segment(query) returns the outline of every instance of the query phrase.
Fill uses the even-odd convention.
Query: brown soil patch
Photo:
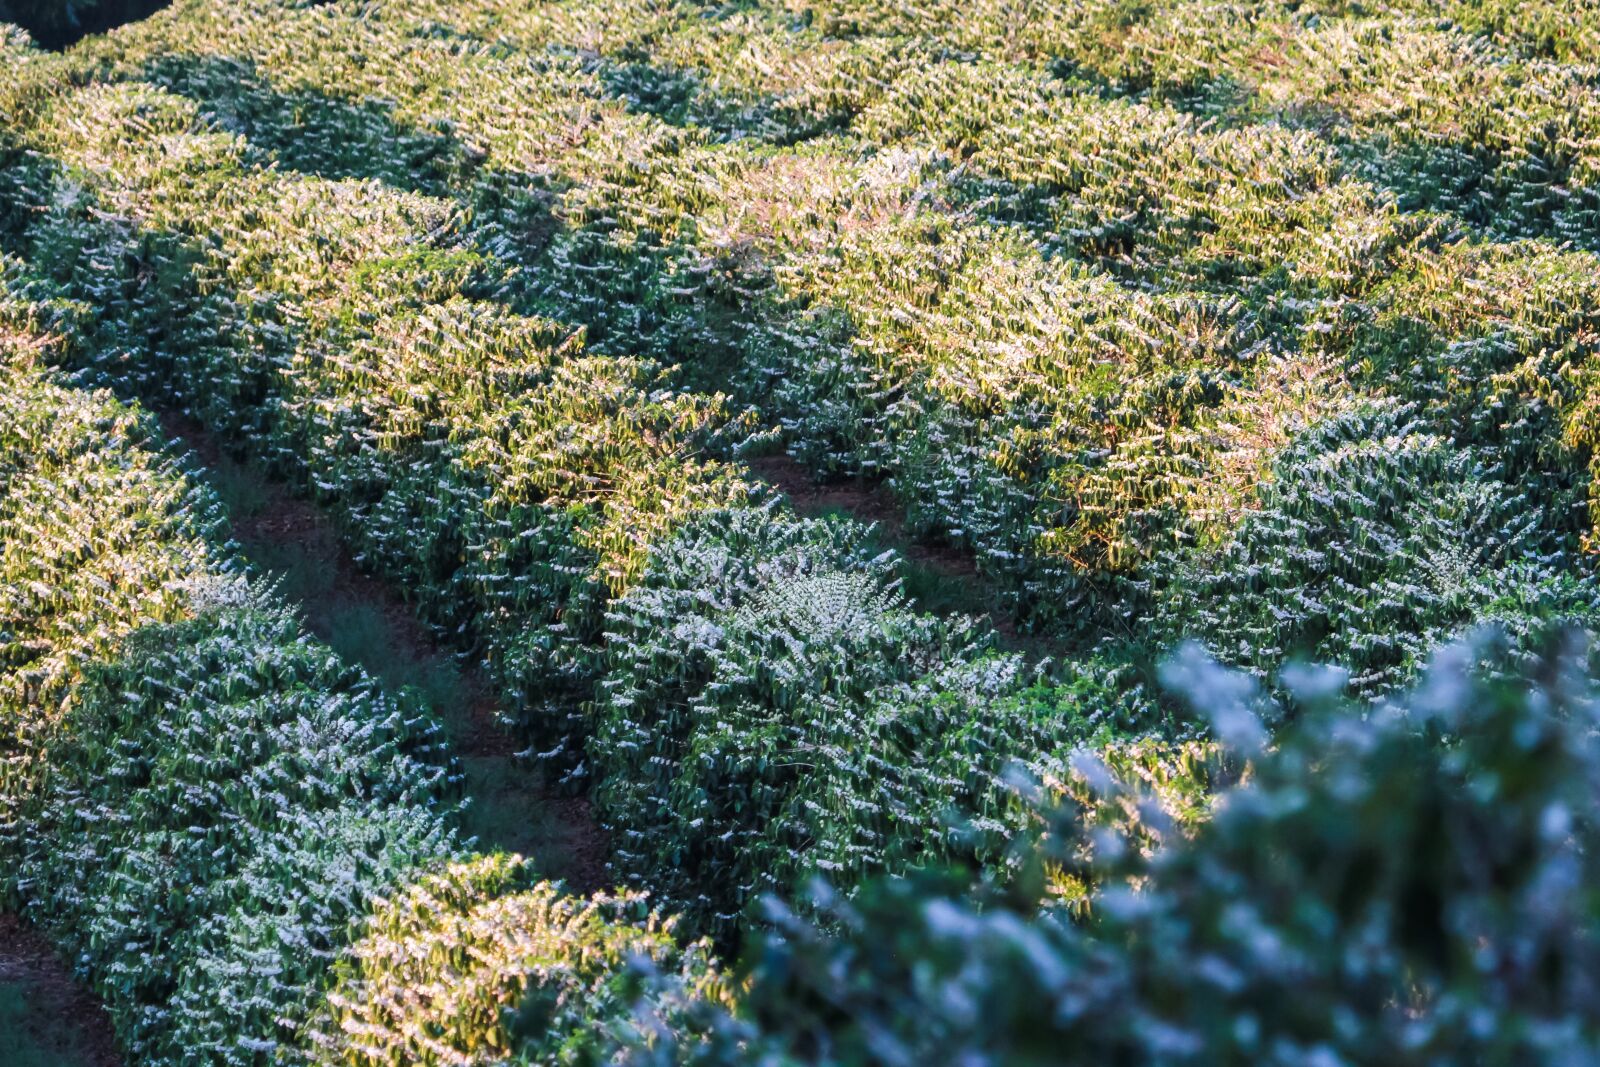
[[[838,511],[878,527],[881,540],[904,558],[939,575],[943,579],[966,586],[974,603],[982,604],[994,628],[1009,645],[1022,641],[1015,618],[999,606],[999,597],[991,582],[981,573],[971,552],[961,547],[919,539],[908,534],[903,509],[884,482],[861,480],[819,484],[802,464],[786,454],[752,459],[746,463],[754,474],[785,494],[798,514],[809,516]]]
[[[0,1060],[5,1060],[8,1047],[36,1047],[43,1052],[59,1056],[62,1067],[118,1067],[120,1061],[109,1016],[99,1001],[74,979],[69,968],[56,954],[44,938],[13,915],[0,913],[0,984],[22,986],[29,1008],[22,1020],[22,1033],[0,1034]]]
[[[954,546],[921,541],[907,535],[902,508],[884,483],[859,480],[835,483],[818,483],[801,463],[786,455],[761,457],[746,462],[753,473],[785,494],[799,514],[809,516],[835,510],[846,512],[858,520],[878,525],[885,540],[893,543],[897,551],[907,558],[934,567],[942,573],[979,582],[985,582],[971,553]]]
[[[565,861],[559,874],[572,891],[585,895],[613,887],[607,873],[609,850],[606,836],[594,816],[589,798],[585,796],[558,796],[545,790],[542,801],[556,812],[559,823],[566,831],[564,842]]]
[[[163,429],[209,469],[226,464],[250,480],[262,503],[249,514],[230,515],[233,536],[250,558],[253,549],[289,547],[333,576],[330,584],[312,591],[302,591],[298,602],[310,631],[324,640],[331,640],[330,622],[340,608],[356,603],[380,612],[393,646],[385,654],[408,662],[458,661],[387,582],[360,569],[346,552],[333,519],[312,503],[295,495],[285,482],[267,477],[250,464],[236,461],[210,432],[187,418],[163,413]],[[518,742],[502,722],[501,709],[490,684],[476,664],[461,667],[461,707],[437,709],[450,735],[452,751],[471,767],[489,767],[495,782],[515,781],[518,806],[533,805],[545,814],[543,826],[521,834],[513,830],[486,844],[530,855],[549,876],[562,878],[574,892],[588,893],[607,886],[606,867],[609,850],[586,797],[563,795],[545,784],[539,771],[520,756]],[[494,804],[494,795],[484,795],[476,802]]]

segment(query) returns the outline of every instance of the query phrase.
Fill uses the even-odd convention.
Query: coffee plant
[[[533,883],[522,860],[502,856],[478,858],[427,876],[379,905],[362,939],[340,963],[321,1029],[314,1039],[316,1063],[375,1065],[418,1063],[488,1064],[599,1063],[610,1061],[625,1044],[643,1042],[648,1036],[633,1015],[640,1003],[642,973],[649,972],[680,996],[688,990],[716,1001],[724,996],[705,964],[703,943],[680,948],[669,925],[646,907],[642,894],[601,895],[586,901],[564,896],[547,883]],[[670,1025],[664,1015],[654,1025]]]
[[[1232,540],[1204,557],[1178,557],[1175,572],[1160,579],[1165,591],[1147,625],[1170,641],[1191,626],[1219,654],[1264,673],[1293,656],[1346,664],[1353,672],[1350,683],[1357,692],[1380,693],[1415,673],[1434,647],[1471,622],[1492,620],[1521,637],[1554,623],[1594,628],[1599,604],[1591,576],[1575,576],[1573,561],[1542,521],[1542,511],[1523,491],[1492,476],[1476,455],[1424,430],[1415,406],[1391,404],[1343,414],[1307,432],[1279,455],[1273,475]]]
[[[0,892],[67,952],[104,1001],[128,1055],[140,1063],[257,1065],[306,1062],[363,1030],[359,1012],[328,1028],[335,958],[365,961],[388,934],[381,908],[362,941],[363,922],[380,898],[422,893],[456,869],[522,870],[522,859],[469,856],[451,829],[451,765],[434,725],[411,695],[394,696],[303,633],[299,618],[271,591],[241,573],[215,497],[170,456],[150,417],[40,368],[40,352],[75,345],[73,308],[28,300],[49,292],[7,263],[7,298],[0,305],[0,569],[0,724]],[[632,1019],[633,1000],[590,995],[608,985],[625,986],[636,953],[661,959],[678,949],[640,895],[581,901],[548,884],[507,877],[470,882],[492,914],[474,921],[488,939],[519,945],[531,914],[546,915],[552,935],[533,952],[514,955],[464,1001],[482,1000],[479,1019],[493,1017],[505,983],[529,984],[514,969],[537,957],[552,970],[536,987],[553,995],[574,1047]],[[702,954],[689,953],[679,972],[697,990],[711,980]],[[442,961],[424,956],[403,973],[418,978]]]
[[[618,872],[728,940],[763,894],[791,890],[809,870],[825,870],[842,886],[874,874],[970,856],[1004,870],[1010,841],[1031,821],[1009,780],[1016,763],[1058,783],[1073,777],[1065,757],[1080,743],[1114,737],[1154,714],[1120,691],[1111,669],[1080,668],[1073,684],[1038,685],[1017,654],[1002,654],[968,621],[938,619],[909,610],[885,555],[872,555],[860,527],[843,522],[796,521],[775,510],[708,512],[687,525],[608,616],[607,659],[591,749],[601,814],[612,834]]]
[[[1104,887],[1087,919],[1073,919],[1046,897],[997,894],[958,870],[878,883],[848,899],[820,883],[803,914],[775,901],[768,905],[774,931],[752,958],[739,1012],[686,1000],[690,1029],[673,1043],[638,1050],[631,1063],[762,1064],[1066,1063],[1233,1064],[1584,1062],[1600,1051],[1600,1020],[1592,1006],[1600,968],[1600,917],[1590,887],[1600,807],[1595,692],[1571,657],[1547,654],[1528,675],[1492,681],[1465,668],[1493,650],[1457,648],[1442,658],[1405,698],[1353,706],[1331,697],[1341,680],[1304,669],[1291,684],[1304,712],[1267,753],[1252,686],[1191,654],[1170,670],[1179,689],[1214,716],[1220,735],[1253,765],[1248,780],[1219,796],[1209,821],[1153,853],[1127,846],[1088,805],[1059,809],[1032,858],[1035,865],[1085,863]],[[1108,775],[1101,796],[1127,792]]]
[[[0,894],[62,945],[110,1008],[132,1063],[1059,1062],[1583,1062],[1594,1057],[1584,870],[1587,698],[1546,653],[1556,633],[1595,629],[1600,311],[1600,13],[1593,0],[921,0],[330,0],[185,0],[157,16],[61,47],[135,5],[0,1]],[[138,406],[190,419],[329,513],[347,549],[483,673],[536,773],[591,797],[616,890],[584,900],[534,880],[527,859],[472,854],[451,835],[457,771],[422,706],[337,660],[236,557],[221,509]],[[1002,609],[991,621],[924,611],[901,581],[927,556]],[[760,473],[779,469],[891,520],[876,532],[846,516],[802,517]],[[1208,716],[1156,684],[1160,664],[1188,638],[1253,680],[1193,668]],[[1485,622],[1503,634],[1463,677],[1405,694],[1441,645]],[[1525,739],[1548,739],[1546,778],[1517,762]],[[1311,695],[1299,659],[1339,665]],[[744,973],[711,964],[749,948]]]

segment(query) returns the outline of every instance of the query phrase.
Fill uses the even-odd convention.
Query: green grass
[[[548,796],[534,790],[534,772],[520,760],[502,755],[468,755],[461,758],[464,775],[463,792],[470,799],[459,821],[462,834],[476,841],[480,849],[515,852],[530,858],[539,872],[546,877],[559,878],[569,876],[571,857],[558,812],[550,805]]]
[[[900,571],[906,594],[921,608],[936,615],[963,614],[984,615],[996,609],[995,599],[982,581],[965,575],[953,574],[929,562],[906,558],[901,560]]]
[[[252,543],[245,546],[245,554],[252,565],[277,585],[279,592],[285,600],[305,606],[308,622],[318,631],[321,613],[317,609],[318,602],[328,598],[336,583],[337,569],[332,561],[309,554],[297,546],[262,543]]]
[[[264,513],[271,500],[258,473],[249,466],[225,456],[218,456],[215,460],[207,464],[202,473],[206,481],[213,487],[229,515],[236,521],[255,518]]]

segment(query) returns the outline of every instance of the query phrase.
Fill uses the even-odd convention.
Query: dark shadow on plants
[[[754,94],[743,98],[709,89],[693,70],[630,62],[602,62],[597,73],[607,93],[625,102],[631,111],[654,116],[674,126],[704,130],[719,141],[749,139],[779,146],[792,145],[846,129],[853,115],[847,110],[833,110],[812,116],[788,104],[775,94]]]
[[[1456,144],[1394,143],[1382,137],[1341,146],[1353,172],[1392,193],[1400,210],[1407,212],[1443,212],[1454,216],[1484,236],[1499,242],[1541,238],[1600,253],[1600,186],[1577,184],[1572,180],[1576,163],[1568,138],[1503,149],[1487,138]]]
[[[349,98],[311,89],[280,90],[249,58],[181,55],[160,56],[145,67],[143,77],[194,102],[210,121],[241,135],[287,170],[332,180],[375,180],[395,189],[458,202],[473,215],[472,237],[479,246],[493,245],[497,259],[509,255],[519,264],[526,264],[544,248],[557,225],[551,210],[562,187],[560,180],[501,167],[481,148],[462,140],[442,118],[429,127],[410,124],[397,118],[391,101]],[[504,279],[483,279],[485,289],[498,294]]]
[[[57,179],[58,168],[53,162],[30,150],[21,142],[13,129],[0,124],[0,251],[15,253],[21,252],[26,230],[36,214],[42,210]]]
[[[0,22],[11,22],[22,26],[39,44],[51,49],[65,49],[88,35],[104,32],[147,17],[168,6],[172,0],[0,0]]]
[[[395,119],[391,102],[336,97],[311,89],[279,91],[249,58],[175,54],[156,57],[142,71],[143,78],[195,102],[207,118],[275,156],[287,169],[330,179],[367,179],[381,181],[395,189],[435,196],[450,196],[480,161],[445,130],[411,127]]]

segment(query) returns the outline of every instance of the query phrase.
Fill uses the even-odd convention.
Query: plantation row
[[[1142,702],[1117,696],[1103,669],[1084,668],[1070,684],[1037,692],[1019,657],[994,654],[991,635],[968,623],[916,614],[897,591],[893,560],[868,551],[862,528],[798,520],[739,479],[737,469],[697,454],[720,433],[714,402],[651,386],[660,373],[634,360],[591,357],[551,322],[520,317],[462,292],[472,255],[444,244],[450,216],[439,203],[370,183],[310,178],[254,167],[249,145],[200,125],[190,104],[151,87],[93,86],[39,99],[27,132],[62,172],[54,207],[28,221],[16,242],[93,312],[84,343],[61,355],[62,364],[194,414],[298,478],[342,517],[361,558],[413,593],[426,615],[480,649],[522,726],[592,778],[618,876],[730,945],[758,896],[822,865],[846,883],[883,869],[971,854],[996,863],[1029,815],[1004,777],[1014,759],[1060,781],[1071,745],[1141,717]],[[952,813],[983,831],[959,839],[943,830]],[[34,189],[51,187],[36,157],[21,155]],[[1166,775],[1163,749],[1141,757]]]
[[[1010,759],[1057,764],[1062,747],[1108,725],[1145,730],[1160,718],[1122,672],[1094,659],[1066,667],[1064,709],[974,629],[909,613],[855,531],[793,521],[730,460],[770,416],[816,469],[888,471],[921,525],[965,540],[1028,601],[1039,626],[1080,626],[1135,662],[1198,631],[1225,657],[1266,672],[1299,650],[1347,663],[1365,692],[1391,687],[1464,622],[1593,618],[1597,591],[1574,567],[1587,490],[1584,357],[1593,345],[1593,258],[1540,244],[1492,245],[1464,237],[1449,219],[1401,214],[1334,144],[1277,124],[1208,129],[1171,105],[1088,96],[1027,67],[926,60],[931,43],[893,38],[821,48],[831,66],[763,77],[856,87],[802,143],[664,107],[637,84],[667,74],[616,58],[649,52],[686,78],[732,48],[726,78],[771,55],[806,56],[818,33],[756,9],[710,18],[620,6],[547,5],[534,12],[196,3],[58,58],[18,45],[8,100],[8,241],[96,313],[93,340],[71,358],[106,382],[189,412],[292,475],[340,514],[360,556],[413,593],[428,618],[484,652],[513,712],[546,756],[593,777],[622,875],[726,938],[755,897],[820,861],[850,879],[953,849],[928,834],[947,805],[987,820],[1012,803],[995,777]],[[721,380],[758,405],[754,416],[694,388]],[[1454,42],[1456,32],[1406,23],[1413,35]],[[740,94],[701,85],[693,101]]]
[[[418,1062],[445,1049],[503,1048],[510,1039],[499,1014],[535,989],[539,1024],[528,1053],[536,1062],[613,1050],[633,1026],[626,974],[634,958],[651,959],[698,989],[710,980],[702,945],[682,949],[636,893],[577,900],[532,879],[521,858],[470,855],[451,830],[450,767],[434,727],[408,696],[393,696],[310,638],[273,592],[245,578],[225,542],[218,502],[167,455],[151,420],[102,393],[73,388],[42,370],[41,357],[75,343],[83,307],[47,300],[7,262],[0,325],[0,720],[7,741],[0,767],[0,890],[77,959],[111,1012],[126,1051],[139,1063]],[[445,982],[467,1008],[418,998]]]
[[[1582,1062],[1595,1058],[1594,757],[1592,696],[1547,646],[1562,621],[1595,630],[1600,594],[1579,551],[1591,531],[1597,223],[1593,19],[1568,6],[1255,3],[893,4],[186,0],[147,22],[51,55],[0,29],[0,344],[1,847],[6,893],[82,962],[136,1063],[844,1062]],[[304,637],[283,603],[238,575],[216,504],[103,387],[190,415],[292,480],[336,516],[352,549],[463,649],[479,655],[528,743],[591,789],[624,891],[567,898],[516,857],[475,855],[453,835],[454,771],[426,715]],[[897,563],[852,522],[798,520],[741,458],[782,446],[820,475],[886,477],[918,530],[969,547],[1040,631],[1078,637],[1081,655],[1044,673],[1001,651],[984,625],[923,614],[898,591]],[[1189,634],[1263,677],[1305,652],[1352,673],[1284,675],[1278,700],[1189,656],[1167,674],[1185,700],[1157,696],[1142,669]],[[1334,692],[1391,693],[1463,624],[1491,619],[1510,638],[1389,703],[1345,704]],[[748,950],[749,971],[723,979],[699,934]],[[1208,730],[1251,775],[1213,806],[1228,776]]]
[[[1291,684],[1302,718],[1267,754],[1259,714],[1272,712],[1251,683],[1188,656],[1167,672],[1254,771],[1186,841],[1103,766],[1079,762],[1091,788],[1012,855],[1018,873],[1007,888],[935,874],[868,885],[852,902],[819,889],[807,912],[768,909],[781,935],[756,954],[732,1012],[700,945],[681,950],[636,895],[577,901],[529,878],[519,858],[466,855],[448,830],[447,771],[432,728],[405,696],[395,698],[306,636],[274,594],[241,577],[224,543],[218,503],[166,455],[148,417],[42,370],[39,358],[79,343],[83,307],[55,298],[9,260],[0,317],[0,556],[1,722],[11,738],[0,780],[2,889],[83,961],[138,1063],[685,1063],[1146,1062],[1320,1064],[1330,1054],[1373,1062],[1580,1062],[1600,1051],[1600,1024],[1589,1010],[1600,969],[1594,905],[1600,706],[1567,657],[1540,663],[1541,685],[1472,682],[1459,653],[1439,665],[1409,704],[1352,708],[1333,697],[1343,678],[1305,671]],[[1086,924],[1060,911],[1061,882],[1102,887]],[[1436,901],[1441,922],[1416,923],[1415,900]],[[1479,649],[1503,669],[1505,650]],[[1147,854],[1152,831],[1168,846]]]
[[[718,389],[782,430],[783,445],[820,475],[887,476],[916,529],[968,545],[1039,631],[1132,644],[1138,659],[1202,632],[1223,657],[1266,674],[1294,651],[1347,663],[1368,693],[1404,680],[1437,641],[1471,619],[1518,615],[1528,603],[1587,615],[1594,593],[1571,577],[1588,533],[1597,283],[1597,99],[1578,52],[1519,35],[1489,8],[1460,3],[1446,20],[1395,8],[1360,16],[1324,5],[989,5],[944,19],[851,5],[696,5],[339,3],[303,8],[263,2],[194,5],[80,50],[67,65],[94,77],[158,82],[303,175],[373,178],[459,207],[461,245],[492,258],[470,281],[484,297],[585,330],[586,352],[680,370],[659,384],[695,401]],[[1335,496],[1286,493],[1265,509],[1256,487],[1317,469]],[[1380,432],[1385,443],[1315,451]]]
[[[1459,659],[1443,663],[1409,704],[1351,708],[1331,698],[1343,680],[1309,671],[1292,684],[1303,719],[1263,755],[1262,700],[1251,684],[1188,657],[1167,678],[1213,716],[1220,737],[1255,770],[1188,842],[1161,822],[1106,770],[1084,763],[1096,803],[1057,811],[1045,834],[1014,854],[1019,874],[1007,889],[935,874],[869,885],[851,902],[819,890],[812,920],[777,908],[768,913],[782,935],[756,955],[733,1012],[698,946],[681,951],[636,896],[576,901],[528,878],[518,858],[464,855],[447,828],[446,773],[432,728],[410,707],[306,637],[275,595],[240,577],[220,537],[218,505],[164,453],[147,417],[40,370],[37,357],[74,340],[74,307],[25,282],[12,265],[0,314],[0,530],[6,544],[0,717],[20,741],[5,763],[4,891],[81,958],[138,1063],[741,1063],[1231,1061],[1314,1065],[1333,1055],[1374,1062],[1583,1061],[1600,1049],[1591,1003],[1600,968],[1593,897],[1600,704],[1562,658],[1541,664],[1542,686],[1472,683]],[[1065,880],[1102,887],[1087,924],[1068,919],[1047,887]],[[1408,902],[1436,900],[1443,922],[1418,924]],[[1152,859],[1129,832],[1166,837]]]

